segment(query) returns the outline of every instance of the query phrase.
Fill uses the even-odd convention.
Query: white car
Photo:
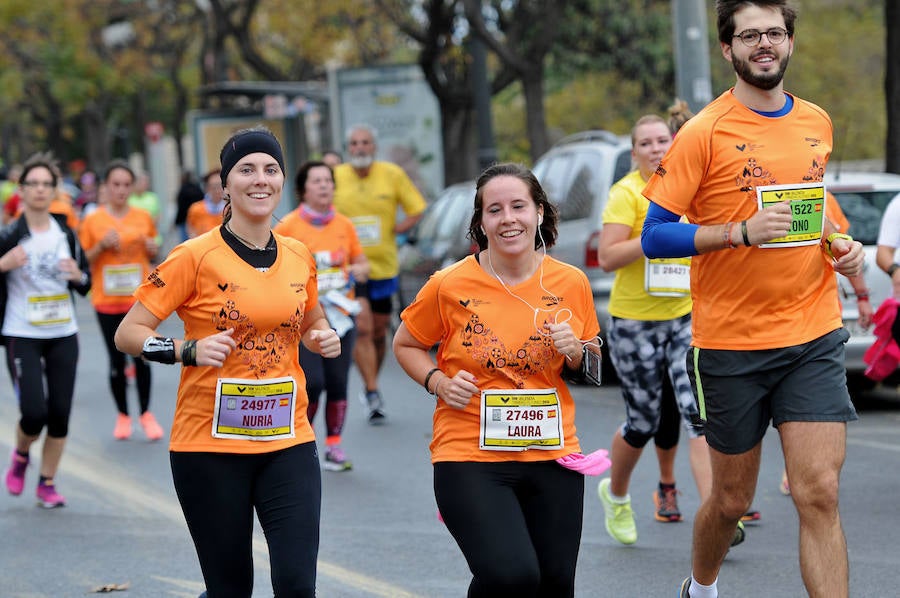
[[[826,189],[833,193],[850,224],[849,234],[864,245],[866,256],[864,273],[873,309],[877,309],[883,300],[890,296],[892,291],[890,278],[876,265],[876,247],[882,216],[889,202],[900,193],[900,175],[883,173],[861,172],[843,172],[836,170],[825,173]],[[852,393],[873,386],[864,376],[866,365],[862,360],[864,352],[871,346],[875,339],[871,327],[864,331],[858,324],[858,311],[853,289],[846,277],[838,276],[839,290],[843,308],[844,325],[852,335],[846,346],[846,363],[848,382]]]

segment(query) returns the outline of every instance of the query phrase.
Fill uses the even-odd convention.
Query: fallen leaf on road
[[[127,591],[129,588],[129,581],[121,584],[115,584],[115,583],[98,586],[90,590],[90,593],[108,593],[116,591]]]

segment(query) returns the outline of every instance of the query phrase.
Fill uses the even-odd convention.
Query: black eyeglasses
[[[24,187],[34,188],[41,187],[48,188],[52,188],[56,185],[51,181],[25,181],[20,184]]]
[[[761,31],[754,29],[748,29],[743,31],[736,35],[731,36],[734,38],[740,38],[743,43],[747,46],[754,47],[760,43],[762,35],[765,35],[771,44],[776,45],[783,43],[787,36],[788,32],[784,28],[775,27],[765,31]]]

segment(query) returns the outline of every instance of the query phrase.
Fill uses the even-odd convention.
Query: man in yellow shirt
[[[335,167],[335,209],[353,222],[367,258],[372,267],[368,283],[357,285],[356,295],[363,307],[357,318],[358,335],[353,352],[354,359],[365,385],[360,398],[369,410],[369,422],[376,425],[384,421],[383,399],[378,388],[378,375],[386,353],[386,334],[392,311],[392,297],[398,288],[397,235],[405,233],[418,221],[427,206],[424,198],[403,170],[392,163],[375,160],[376,146],[376,132],[371,126],[361,124],[350,127],[347,137],[348,162]],[[397,217],[397,209],[402,207],[405,217],[399,221]]]

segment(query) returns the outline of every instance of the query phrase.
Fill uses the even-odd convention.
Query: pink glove
[[[587,455],[579,453],[573,453],[560,458],[556,460],[561,466],[581,473],[585,475],[594,476],[602,474],[611,466],[611,462],[608,456],[608,451],[604,449],[599,449]]]

